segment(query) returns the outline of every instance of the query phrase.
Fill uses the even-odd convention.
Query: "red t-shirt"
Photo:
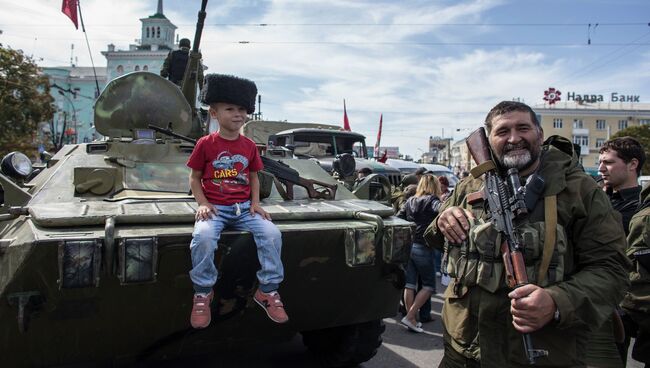
[[[223,138],[216,132],[200,138],[196,144],[194,149],[187,162],[188,167],[203,172],[202,181],[202,188],[207,199],[211,204],[228,205],[243,202],[250,199],[250,191],[249,172],[256,172],[264,168],[255,144],[252,140],[241,135],[235,140],[228,140]]]

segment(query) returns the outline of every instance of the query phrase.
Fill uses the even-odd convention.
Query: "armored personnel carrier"
[[[189,192],[187,160],[193,148],[192,141],[206,132],[191,104],[196,86],[182,89],[153,73],[135,72],[110,81],[95,105],[95,125],[106,140],[65,146],[35,175],[26,156],[14,152],[3,160],[0,182],[5,194],[0,213],[0,345],[3,367],[37,367],[67,365],[96,366],[102,362],[119,365],[205,353],[232,344],[284,341],[301,332],[304,343],[330,366],[351,366],[372,358],[381,342],[382,318],[395,315],[403,284],[403,265],[408,259],[411,240],[411,224],[392,216],[392,209],[378,202],[359,199],[312,160],[293,159],[286,151],[262,148],[267,169],[262,176],[262,204],[282,232],[285,279],[280,288],[290,321],[283,325],[273,324],[252,300],[258,266],[255,244],[250,233],[226,230],[214,259],[220,271],[212,306],[213,320],[208,328],[196,331],[188,325],[193,291],[188,274],[191,267],[189,248],[197,205]],[[185,83],[196,82],[190,63],[185,76]],[[193,53],[198,51],[199,39],[195,38]]]

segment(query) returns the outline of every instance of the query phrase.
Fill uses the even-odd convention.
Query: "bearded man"
[[[484,182],[479,172],[458,184],[424,235],[428,245],[445,249],[443,263],[452,280],[444,294],[443,318],[445,354],[439,367],[505,367],[528,366],[521,333],[530,334],[534,348],[549,352],[535,361],[538,367],[585,367],[584,353],[590,332],[600,326],[610,315],[628,287],[627,270],[629,263],[624,253],[625,237],[621,224],[614,215],[607,196],[579,166],[571,142],[555,135],[544,142],[542,129],[536,115],[529,106],[519,102],[505,101],[495,106],[488,114],[485,121],[489,144],[499,172],[503,177],[510,168],[518,169],[521,183],[539,182],[540,176],[545,184],[538,192],[526,189],[525,196],[530,209],[526,219],[516,224],[523,246],[529,284],[510,290],[504,279],[504,266],[500,252],[501,236],[491,225],[485,209],[486,201],[470,194],[483,190]],[[547,260],[544,267],[540,266],[545,255]]]

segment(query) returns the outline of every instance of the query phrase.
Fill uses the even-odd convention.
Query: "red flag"
[[[385,150],[383,156],[377,160],[379,161],[377,162],[385,163],[387,160],[388,159],[387,154],[387,150]]]
[[[349,123],[348,116],[347,116],[345,100],[344,101],[344,125],[343,130],[350,131],[351,131],[351,129]]]
[[[381,137],[382,128],[383,116],[383,112],[380,116],[379,129],[377,136],[377,139],[374,148],[374,157],[378,158],[379,154],[380,143]]]
[[[67,16],[68,16],[75,26],[76,29],[78,29],[77,5],[78,0],[63,0],[62,3],[62,12]]]

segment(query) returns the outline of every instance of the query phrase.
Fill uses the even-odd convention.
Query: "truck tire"
[[[380,319],[362,323],[319,330],[307,331],[302,332],[303,340],[304,345],[313,353],[319,357],[327,367],[353,367],[370,359],[376,355],[378,347],[382,344],[381,334],[386,330],[384,324]]]

